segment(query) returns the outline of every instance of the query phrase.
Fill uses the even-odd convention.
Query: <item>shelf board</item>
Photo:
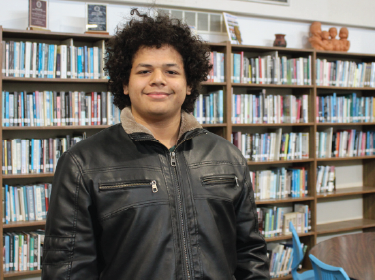
[[[228,84],[225,82],[202,82],[201,85],[210,86],[225,86]]]
[[[11,222],[8,224],[3,224],[3,229],[13,229],[19,228],[30,227],[45,226],[46,222],[47,221],[43,220],[41,221],[25,221],[15,222]]]
[[[344,157],[326,158],[317,158],[317,162],[335,161],[348,161],[353,160],[370,159],[374,159],[375,157],[375,156],[358,156],[354,157]]]
[[[375,187],[368,187],[364,186],[366,187],[354,187],[338,189],[336,191],[329,193],[317,194],[317,198],[325,198],[338,197],[355,195],[371,193],[375,193]]]
[[[232,83],[230,84],[234,87],[246,87],[265,88],[299,88],[310,89],[314,87],[315,86],[309,85],[291,85],[267,84],[257,84],[239,83]]]
[[[33,39],[62,40],[71,39],[76,39],[80,41],[91,41],[93,42],[104,39],[109,39],[113,36],[110,35],[96,34],[68,33],[46,31],[22,30],[3,28],[3,39],[12,38]]]
[[[256,205],[269,204],[274,204],[281,203],[292,202],[309,201],[314,200],[314,197],[310,196],[307,196],[303,197],[293,198],[287,197],[289,198],[273,199],[269,199],[255,200]]]
[[[303,126],[312,126],[315,124],[313,123],[268,123],[254,124],[248,123],[250,124],[232,124],[233,127],[286,127]]]
[[[375,55],[373,54],[358,53],[354,53],[338,51],[331,51],[317,50],[316,53],[317,57],[324,55],[339,56],[356,57],[360,57],[358,58],[364,57],[371,58],[375,58]]]
[[[17,126],[18,127],[3,127],[2,130],[5,131],[9,131],[18,130],[16,131],[23,130],[21,131],[28,130],[38,130],[36,131],[43,130],[74,130],[81,129],[79,130],[96,129],[104,129],[109,127],[112,125],[87,125],[85,126],[68,125],[64,126],[35,126],[29,127],[25,126],[21,127]],[[224,127],[228,125],[225,123],[220,123],[218,124],[201,124],[203,128],[204,127]]]
[[[40,275],[42,271],[43,270],[34,270],[32,271],[17,271],[7,272],[3,272],[3,278],[7,278],[23,276],[29,276]]]
[[[201,123],[202,127],[206,128],[209,127],[207,128],[212,127],[224,127],[228,125],[225,123],[220,123],[218,124],[202,124]]]
[[[15,77],[7,77],[3,76],[2,78],[3,82],[33,82],[38,83],[42,82],[53,83],[88,83],[92,84],[93,83],[98,84],[96,83],[103,84],[107,84],[109,80],[107,79],[74,79],[48,78],[35,78]]]
[[[270,279],[284,280],[293,279],[292,275],[290,273],[289,275],[281,277],[273,278]]]
[[[317,123],[317,126],[358,126],[371,125],[375,125],[375,122],[361,122],[359,123]]]
[[[275,237],[269,237],[265,238],[266,242],[269,242],[283,240],[292,239],[292,234],[288,235],[284,235]],[[311,236],[315,234],[315,232],[311,231],[307,233],[298,233],[298,236],[301,237],[307,236]]]
[[[375,227],[375,220],[365,219],[357,219],[353,220],[349,220],[324,224],[317,225],[317,233],[320,234],[330,234],[343,232],[347,231],[358,230],[366,228]]]
[[[232,50],[235,51],[258,51],[262,52],[267,51],[278,51],[284,53],[307,53],[311,55],[313,54],[314,50],[315,49],[299,49],[295,48],[275,47],[267,47],[263,46],[247,45],[231,45]]]
[[[316,87],[318,90],[321,89],[340,90],[353,90],[370,91],[375,91],[375,88],[371,87],[349,87],[331,86],[316,86]],[[318,94],[319,96],[319,93]]]
[[[248,161],[248,165],[260,165],[277,164],[296,163],[300,163],[311,162],[315,160],[311,158],[307,159],[305,159],[289,160],[271,161]]]
[[[3,181],[5,179],[14,179],[31,178],[38,178],[53,177],[54,175],[54,173],[38,173],[36,174],[16,174],[4,175],[3,173],[2,177]]]
[[[67,125],[65,126],[32,126],[30,127],[26,126],[8,127],[3,127],[2,129],[3,131],[22,130],[22,131],[27,130],[65,130],[84,129],[104,129],[110,127],[110,125],[93,125],[81,126],[71,125]]]

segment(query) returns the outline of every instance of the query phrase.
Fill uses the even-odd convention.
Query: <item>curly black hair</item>
[[[122,29],[118,29],[114,37],[109,40],[106,45],[106,60],[104,70],[109,74],[109,89],[114,95],[114,103],[120,110],[131,105],[130,99],[128,95],[124,95],[123,86],[128,85],[133,61],[135,55],[140,48],[145,47],[153,47],[160,48],[166,45],[173,47],[182,57],[186,78],[187,85],[192,89],[190,95],[187,95],[182,107],[183,110],[189,113],[193,112],[195,101],[199,95],[199,91],[200,83],[207,80],[207,76],[212,68],[209,58],[210,54],[210,49],[201,38],[192,34],[189,26],[178,19],[171,19],[169,16],[160,14],[154,18],[149,16],[140,14],[137,9],[132,9],[131,15],[137,14],[139,18],[130,20]]]

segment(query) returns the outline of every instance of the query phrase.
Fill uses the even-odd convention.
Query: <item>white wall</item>
[[[288,47],[299,48],[310,48],[309,44],[307,40],[309,36],[309,24],[305,20],[295,21],[245,16],[238,16],[240,27],[244,42],[244,44],[267,46],[272,46],[275,33],[285,33]],[[50,0],[49,27],[50,31],[81,33],[85,32],[85,2],[57,0]],[[26,29],[28,16],[28,0],[0,0],[0,24],[5,28],[22,29]],[[375,37],[375,16],[373,20],[366,21],[368,27],[373,25],[374,29],[349,27],[349,39],[351,42],[351,48],[348,52],[370,53],[374,53]],[[129,16],[130,8],[135,7],[128,4],[122,4],[108,4],[108,30],[112,35],[119,23],[124,23]],[[310,1],[302,0],[291,0],[290,6],[285,6],[243,2],[226,0],[217,0],[220,2],[238,3],[259,7],[266,7],[272,10],[277,8],[280,12],[284,9],[290,9],[297,3],[301,2],[305,3],[316,2],[316,6],[320,5],[321,0]],[[216,36],[202,35],[205,40],[216,42],[227,40],[226,36]],[[311,3],[304,7],[298,4],[301,14],[308,6],[311,11],[310,14],[315,14],[310,8]],[[343,26],[339,24],[333,25],[323,25],[321,29],[326,30],[333,26],[339,28]],[[360,7],[370,1],[360,0],[356,5]],[[198,1],[192,0],[189,10],[196,8],[192,6]],[[178,0],[170,1],[177,5],[184,1]],[[214,0],[208,0],[204,1],[200,1],[201,5],[207,2],[211,2]],[[336,2],[336,0],[331,0],[330,3]],[[163,3],[160,0],[156,3]],[[354,18],[355,12],[351,18],[350,19]],[[215,5],[217,8],[221,5]]]
[[[291,20],[306,21],[319,21],[340,24],[350,26],[357,26],[375,28],[375,18],[373,15],[375,8],[375,1],[371,0],[359,0],[355,1],[349,0],[289,0],[289,6],[274,5],[247,1],[245,0],[155,0],[157,5],[172,7],[182,7],[188,9],[194,8],[203,10],[214,11],[223,11],[254,16],[280,18]],[[110,2],[149,5],[155,1],[152,0],[114,0]]]

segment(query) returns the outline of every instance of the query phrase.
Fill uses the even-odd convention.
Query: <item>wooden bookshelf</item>
[[[256,124],[232,124],[232,127],[307,127],[314,126],[314,123],[310,123],[312,122],[308,123],[274,123]]]
[[[293,163],[303,163],[314,162],[314,159],[312,158],[308,159],[302,159],[288,160],[270,161],[248,161],[248,165],[277,165]]]
[[[375,88],[363,87],[349,87],[317,86],[315,82],[315,60],[319,58],[352,59],[366,61],[375,61],[375,54],[358,54],[338,52],[315,51],[311,49],[301,49],[242,45],[231,45],[227,43],[209,43],[212,49],[225,53],[225,82],[221,83],[211,82],[203,82],[201,87],[209,89],[224,89],[224,124],[202,124],[203,127],[221,136],[230,141],[233,130],[237,131],[243,129],[260,130],[276,128],[282,128],[293,131],[305,131],[310,133],[310,159],[247,162],[250,168],[265,169],[275,166],[304,167],[309,171],[308,188],[308,196],[296,198],[273,199],[257,200],[256,205],[261,207],[266,206],[291,205],[298,203],[309,205],[311,212],[311,223],[312,231],[299,235],[305,244],[310,248],[316,244],[317,235],[344,233],[353,230],[375,230],[375,156],[354,157],[346,158],[315,158],[315,134],[319,128],[346,126],[350,127],[368,126],[375,126],[375,123],[320,123],[316,121],[316,97],[322,94],[330,94],[336,91],[341,93],[360,92],[367,95],[375,94]],[[232,103],[231,92],[245,91],[251,89],[266,89],[274,92],[278,90],[296,95],[307,94],[309,99],[309,123],[249,124],[233,124],[231,118]],[[312,56],[312,85],[288,85],[231,83],[231,53],[243,51],[250,56],[256,57],[271,51],[278,51],[280,55],[285,55],[289,57]],[[328,194],[317,194],[315,189],[316,167],[324,162],[333,165],[343,162],[349,162],[361,159],[364,165],[363,178],[363,187],[340,189]],[[325,224],[317,224],[317,210],[319,202],[329,198],[348,199],[362,194],[363,200],[363,219],[359,219]],[[57,90],[63,86],[76,91],[76,87],[83,88],[104,87],[109,81],[105,79],[65,79],[4,77],[0,74],[0,91],[10,89],[20,84],[26,87],[47,86],[52,90]],[[0,40],[31,40],[51,42],[71,39],[84,43],[91,44],[101,40],[109,40],[110,36],[102,35],[82,34],[4,29],[0,28]],[[6,136],[21,133],[25,135],[45,135],[45,133],[56,136],[62,131],[67,134],[76,131],[85,131],[92,132],[110,127],[106,125],[98,126],[54,126],[32,127],[2,127],[0,135],[1,140]],[[54,173],[24,174],[0,175],[0,184],[17,181],[23,184],[33,184],[43,180],[52,182]],[[0,233],[0,240],[3,235],[3,230],[7,232],[40,228],[45,228],[45,221],[35,221],[31,222],[12,222],[8,224],[3,224]],[[23,277],[39,275],[42,271],[7,272],[3,273],[2,257],[0,259],[0,278]],[[291,239],[291,235],[266,238],[266,242],[278,242]],[[306,257],[303,263],[303,268],[310,268],[309,262]],[[293,279],[290,275],[285,277],[277,278],[282,280]],[[2,60],[0,51],[0,66]],[[2,207],[0,212],[2,216]]]
[[[36,227],[44,227],[46,223],[46,221],[44,220],[40,221],[36,221],[18,222],[11,222],[8,224],[3,224],[3,229],[15,229],[19,228]]]
[[[278,88],[283,89],[281,88],[290,89],[312,89],[313,87],[314,86],[306,85],[288,85],[270,84],[257,84],[239,83],[232,83],[232,86],[235,87],[245,87],[264,88]]]
[[[351,161],[356,160],[371,159],[375,159],[375,156],[357,156],[353,157],[343,157],[325,158],[317,158],[317,161],[320,162],[337,161]]]
[[[355,91],[374,91],[375,89],[375,88],[367,87],[348,87],[330,86],[316,86],[317,89],[321,90],[325,89],[328,90],[338,90]],[[321,93],[324,94],[324,92]]]
[[[315,198],[312,196],[304,196],[306,197],[289,198],[273,199],[269,199],[255,200],[256,205],[265,205],[271,204],[290,203],[307,201],[313,201]]]
[[[360,195],[372,193],[375,193],[375,188],[373,187],[369,187],[363,186],[365,187],[354,187],[338,189],[332,192],[328,193],[318,194],[316,197],[319,199],[329,198],[336,197],[351,196],[356,195]]]
[[[272,242],[276,241],[287,240],[292,239],[292,235],[291,234],[289,235],[283,235],[275,237],[267,237],[264,239],[268,242]],[[312,231],[311,231],[307,233],[298,233],[299,237],[305,237],[312,236],[316,233]]]
[[[29,82],[36,83],[74,83],[93,84],[91,83],[98,84],[106,84],[108,83],[108,79],[74,79],[66,78],[68,79],[54,78],[35,78],[15,77],[3,77],[3,82],[15,82],[19,83],[20,82],[24,82],[31,83]]]
[[[39,173],[35,174],[17,174],[7,175],[3,175],[3,179],[21,179],[23,178],[34,179],[50,177],[52,178],[54,175],[54,173]]]
[[[32,271],[26,271],[8,272],[4,272],[3,274],[3,278],[21,277],[34,277],[40,275],[42,271],[40,270],[34,270]]]
[[[317,234],[335,234],[343,232],[358,230],[361,230],[367,228],[374,228],[375,226],[375,220],[369,219],[355,219],[353,220],[349,220],[345,221],[335,222],[324,224],[318,224],[317,227]]]
[[[363,122],[359,123],[317,123],[317,126],[330,126],[328,127],[335,126],[371,126],[375,125],[375,123],[373,122]]]

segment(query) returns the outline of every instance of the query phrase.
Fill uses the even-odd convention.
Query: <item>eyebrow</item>
[[[181,68],[177,65],[179,64],[173,63],[169,63],[161,65],[164,67],[174,67]],[[144,67],[149,68],[154,66],[150,64],[141,63],[136,66],[137,67]]]

